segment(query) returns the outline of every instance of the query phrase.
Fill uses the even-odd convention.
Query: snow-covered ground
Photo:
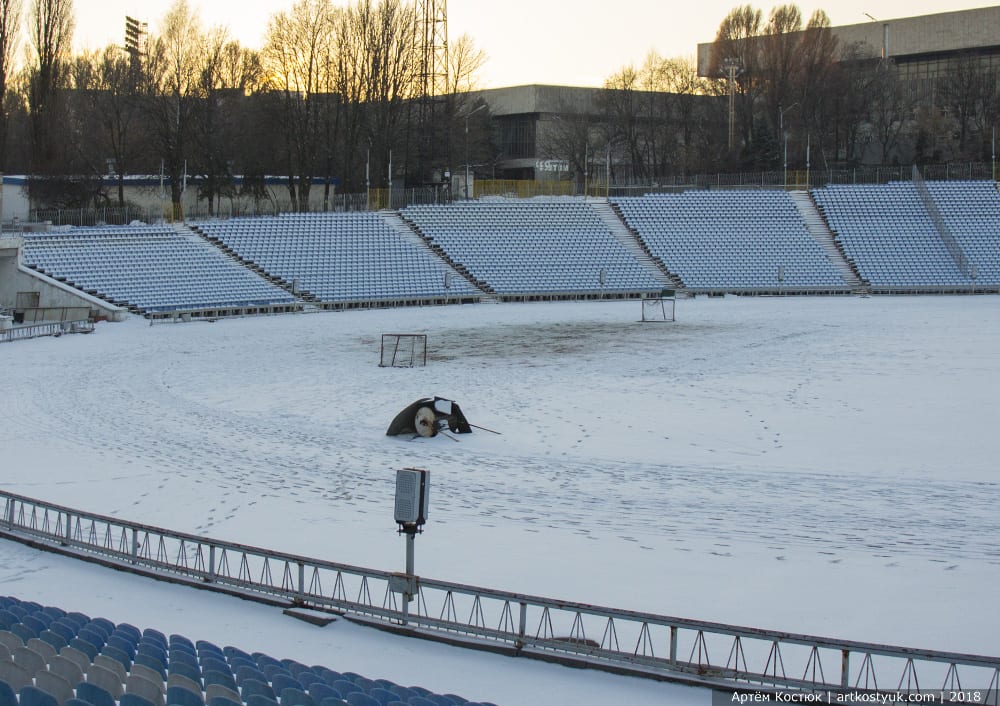
[[[513,304],[329,313],[150,326],[140,319],[98,326],[96,333],[5,344],[0,349],[5,380],[0,405],[4,427],[2,488],[30,496],[165,527],[376,568],[402,570],[404,548],[391,519],[395,469],[416,466],[431,470],[431,519],[417,543],[416,571],[424,576],[616,607],[840,638],[1000,655],[1000,616],[994,606],[1000,570],[1000,355],[1000,297],[703,298],[678,301],[675,323],[640,324],[638,302]],[[0,593],[222,643],[503,704],[710,703],[706,692],[488,655],[375,633],[340,621],[324,630],[300,624],[269,608],[135,578],[0,542]],[[501,432],[412,440],[384,436],[392,417],[413,400],[434,394],[457,400],[471,423]],[[426,368],[378,368],[380,333],[426,332],[431,356]]]

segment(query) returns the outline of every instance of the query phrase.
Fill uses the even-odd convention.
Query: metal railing
[[[8,327],[0,328],[0,342],[9,342],[17,340],[25,340],[45,336],[58,336],[70,333],[88,333],[94,330],[94,324],[88,318],[76,321],[48,322],[25,325],[15,325]]]
[[[938,207],[930,193],[925,181],[918,168],[915,164],[912,168],[912,179],[923,204],[935,226],[935,229],[958,269],[967,277],[973,280],[974,274],[973,267],[951,230],[943,218]]]
[[[612,180],[609,185],[601,176],[579,184],[569,180],[478,180],[474,182],[475,197],[589,196],[594,198],[632,196],[658,192],[672,192],[695,189],[800,189],[821,187],[830,184],[882,184],[892,181],[906,181],[912,178],[912,168],[908,166],[872,166],[864,167],[730,173],[674,175],[641,180]],[[461,199],[444,185],[410,188],[372,188],[360,193],[336,193],[310,204],[306,209],[278,196],[262,200],[236,199],[217,201],[210,210],[206,201],[184,205],[182,219],[188,221],[277,215],[308,210],[316,212],[346,212],[404,208],[409,205],[449,203]],[[145,207],[132,206],[64,209],[38,209],[30,211],[29,220],[33,222],[50,222],[55,226],[123,225],[136,221],[155,223],[174,220],[175,216],[168,205],[159,204]],[[924,165],[920,168],[924,178],[932,180],[994,180],[994,166],[990,163],[962,163],[958,164]],[[4,230],[18,227],[14,223],[2,225]]]
[[[425,637],[513,654],[608,670],[733,689],[795,689],[820,694],[850,690],[866,692],[962,691],[979,704],[996,705],[1000,678],[1000,658],[842,640],[709,622],[558,600],[364,568],[193,535],[86,512],[0,491],[0,536],[149,575],[272,602],[334,612]],[[415,594],[412,604],[403,599],[408,590]]]

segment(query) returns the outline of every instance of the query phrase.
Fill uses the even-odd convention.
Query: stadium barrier
[[[278,606],[306,608],[340,614],[355,621],[403,633],[469,647],[621,673],[738,691],[767,690],[840,701],[840,695],[849,694],[853,700],[906,699],[899,694],[997,706],[1000,683],[1000,658],[852,641],[702,621],[552,599],[364,568],[193,535],[83,511],[1,491],[0,537],[151,577],[232,594]],[[415,586],[413,606],[403,598]]]

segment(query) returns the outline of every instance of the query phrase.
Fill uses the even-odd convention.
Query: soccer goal
[[[389,334],[382,334],[379,367],[406,367],[425,366],[427,358],[427,334],[414,334],[393,333]]]
[[[642,322],[671,322],[675,321],[675,299],[664,297],[642,299]]]

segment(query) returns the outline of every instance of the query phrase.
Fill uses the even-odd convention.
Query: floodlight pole
[[[466,162],[465,189],[465,197],[467,200],[473,197],[470,193],[470,180],[471,182],[470,165],[469,136],[469,118],[477,112],[486,108],[487,104],[483,103],[465,115],[465,140]]]
[[[798,102],[796,102],[784,109],[779,104],[779,132],[781,132],[783,136],[784,147],[783,156],[784,186],[786,192],[788,187],[787,174],[788,159],[787,158],[787,150],[788,136],[783,126],[783,115],[788,111],[798,106]]]

